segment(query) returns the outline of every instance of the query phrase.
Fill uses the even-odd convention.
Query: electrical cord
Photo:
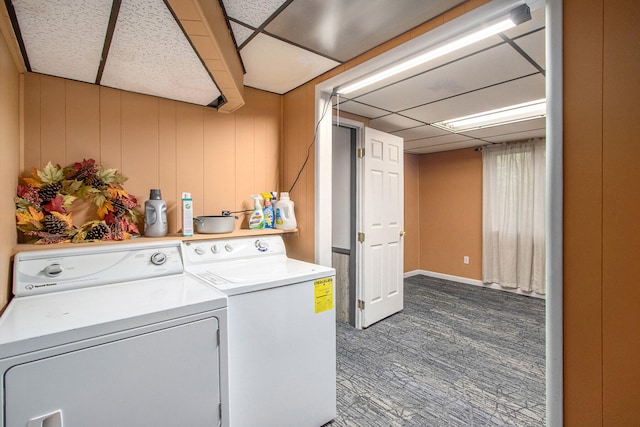
[[[332,101],[330,97],[327,103],[326,103],[322,114],[320,118],[315,127],[313,140],[307,149],[307,154],[305,159],[292,185],[289,190],[289,193],[291,193],[297,182],[309,159],[311,147],[315,144],[317,137],[317,133],[319,125],[322,121],[328,110],[329,105],[331,105]]]

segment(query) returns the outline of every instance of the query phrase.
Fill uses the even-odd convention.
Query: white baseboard
[[[494,283],[490,284],[485,284],[480,280],[446,274],[424,270],[413,270],[413,271],[403,273],[405,278],[417,275],[423,275],[436,278],[453,281],[480,287],[493,289],[541,299],[545,299],[545,296],[532,292],[530,293],[524,292],[519,289],[510,289],[504,288],[499,285]]]

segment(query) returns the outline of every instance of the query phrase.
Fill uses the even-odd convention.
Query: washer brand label
[[[314,281],[314,288],[315,310],[316,314],[333,309],[333,277],[319,279]]]
[[[27,290],[31,290],[53,286],[55,286],[59,284],[57,283],[46,283],[42,284],[29,284],[25,285],[25,289]]]

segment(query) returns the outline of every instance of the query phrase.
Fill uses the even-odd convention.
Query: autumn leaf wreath
[[[48,163],[42,170],[34,169],[31,177],[22,177],[17,189],[16,206],[16,215],[17,227],[24,235],[28,243],[49,244],[53,243],[107,240],[124,240],[139,234],[137,223],[142,215],[134,209],[139,206],[135,197],[121,187],[126,178],[114,169],[106,169],[99,165],[92,158],[64,167]],[[71,206],[78,198],[96,204],[97,218],[86,222],[79,227],[73,226]]]

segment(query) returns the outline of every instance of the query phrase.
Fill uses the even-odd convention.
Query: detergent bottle
[[[260,202],[263,198],[259,195],[252,195],[251,197],[254,201],[254,209],[250,216],[249,221],[249,229],[261,229],[265,228],[264,212]]]
[[[297,226],[297,222],[295,217],[294,206],[294,202],[290,200],[288,192],[282,192],[280,196],[280,200],[276,202],[275,208],[276,212],[276,224],[274,228],[284,230],[294,230]]]
[[[166,236],[168,230],[167,217],[167,209],[166,202],[161,199],[161,189],[151,189],[149,199],[145,203],[145,215],[144,232],[147,237],[161,237]]]
[[[275,223],[275,213],[273,205],[275,198],[273,197],[273,193],[269,192],[270,193],[261,193],[264,200],[264,206],[263,210],[264,214],[264,228],[274,229]]]

